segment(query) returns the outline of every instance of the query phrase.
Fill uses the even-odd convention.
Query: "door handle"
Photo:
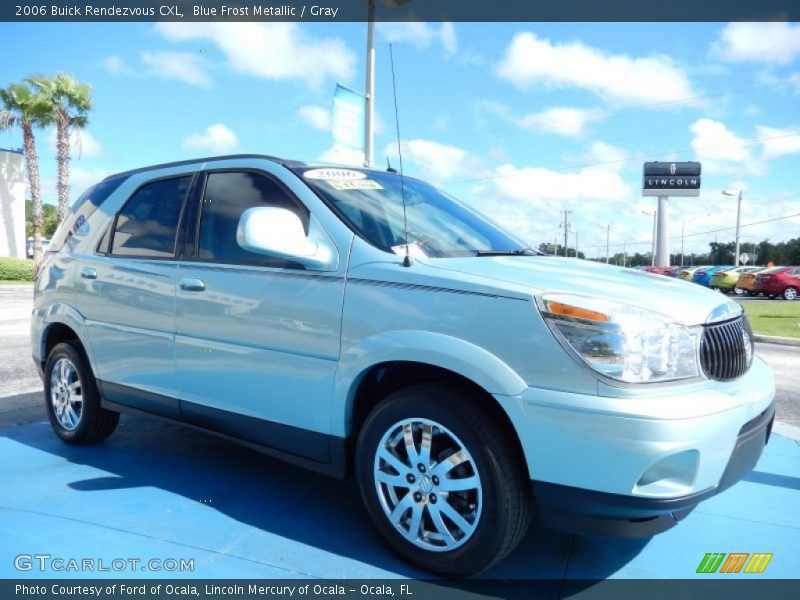
[[[205,284],[203,280],[196,278],[184,278],[180,280],[179,285],[180,289],[187,291],[200,292],[205,290]]]
[[[82,278],[92,280],[97,279],[97,271],[93,268],[87,267],[83,267],[80,274]]]

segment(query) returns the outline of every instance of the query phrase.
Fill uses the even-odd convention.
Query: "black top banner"
[[[800,21],[800,1],[795,0],[623,0],[481,0],[375,0],[374,21],[477,22],[706,22],[747,21]],[[70,22],[219,21],[266,21],[351,22],[366,21],[369,17],[369,0],[323,0],[317,3],[300,0],[286,0],[279,2],[236,0],[162,0],[95,0],[85,1],[51,0],[47,1],[12,0],[0,2],[0,22]]]
[[[644,176],[701,176],[701,162],[689,161],[691,162],[645,162],[643,168],[643,172]]]

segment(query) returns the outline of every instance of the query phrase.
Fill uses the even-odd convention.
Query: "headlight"
[[[690,328],[670,320],[664,316],[648,310],[599,298],[562,293],[555,293],[537,296],[538,306],[549,327],[562,342],[593,369],[603,375],[620,381],[637,383],[666,381],[698,377],[700,373],[698,363],[698,345],[702,328]]]

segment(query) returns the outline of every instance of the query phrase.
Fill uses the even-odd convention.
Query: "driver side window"
[[[237,264],[254,264],[276,266],[288,266],[285,261],[269,258],[246,250],[239,245],[236,239],[236,233],[240,217],[246,210],[256,207],[275,207],[289,210],[298,215],[307,233],[309,221],[309,211],[288,195],[284,189],[275,181],[261,174],[248,171],[213,172],[208,175],[204,193],[200,208],[200,220],[198,254],[198,259]]]

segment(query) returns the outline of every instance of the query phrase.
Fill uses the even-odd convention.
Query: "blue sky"
[[[378,119],[375,161],[381,167],[396,152],[388,43],[394,43],[405,172],[428,179],[479,208],[530,242],[552,241],[559,233],[559,211],[568,209],[582,249],[592,256],[605,253],[605,225],[611,223],[612,251],[649,250],[652,220],[641,212],[654,209],[655,200],[640,197],[641,169],[643,160],[702,160],[704,169],[702,197],[671,200],[671,250],[679,250],[681,225],[685,220],[686,250],[705,250],[715,234],[694,235],[735,225],[735,201],[720,194],[726,188],[744,189],[743,224],[800,213],[800,24],[432,24],[378,25],[376,100]],[[68,71],[93,85],[95,107],[73,164],[73,195],[108,173],[153,163],[229,152],[256,152],[309,160],[348,158],[333,151],[328,113],[335,83],[363,89],[365,23],[318,24],[192,23],[92,24],[0,24],[0,36],[13,51],[0,65],[0,86],[38,72]],[[800,236],[800,217],[742,228],[743,241],[780,240]],[[38,135],[46,201],[54,201],[55,166],[50,131]],[[20,147],[19,132],[0,132],[0,147]],[[733,240],[733,231],[717,233],[720,241]]]

